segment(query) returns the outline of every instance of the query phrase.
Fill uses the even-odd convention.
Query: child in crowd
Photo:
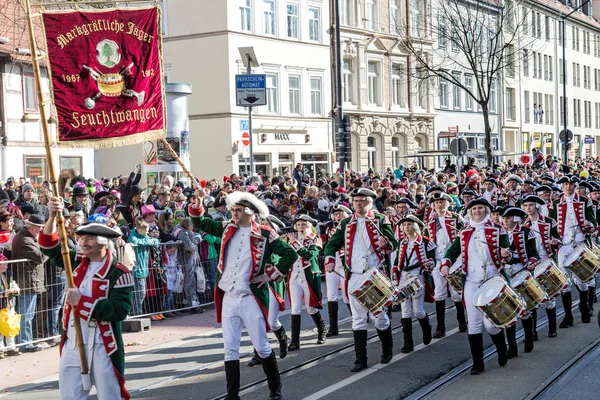
[[[15,301],[13,297],[19,295],[19,289],[14,281],[6,274],[8,267],[7,259],[4,255],[0,254],[0,309],[6,308],[10,310],[14,309]],[[15,337],[9,337],[0,335],[0,359],[5,358],[5,349],[7,355],[15,356],[22,354],[15,346]]]
[[[132,270],[132,274],[134,278],[134,284],[133,301],[131,315],[141,315],[143,302],[146,295],[146,279],[149,274],[149,259],[151,246],[159,246],[159,240],[149,236],[149,224],[139,217],[136,221],[135,227],[129,236],[128,242],[133,244],[136,257],[136,263]]]
[[[176,312],[174,313],[171,311],[175,308],[174,299],[174,292],[178,271],[181,267],[178,257],[177,248],[177,244],[174,242],[167,242],[164,252],[164,256],[163,258],[167,289],[167,293],[164,299],[164,310],[169,311],[164,315],[168,318],[180,314]]]

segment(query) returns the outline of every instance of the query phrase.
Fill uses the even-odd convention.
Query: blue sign
[[[595,142],[595,138],[593,137],[585,137],[584,139],[584,143],[587,144],[594,144]]]
[[[236,104],[239,106],[255,106],[266,105],[266,75],[262,74],[253,74],[249,75],[236,75]]]
[[[240,120],[240,131],[248,131],[249,129],[249,125],[248,120]]]

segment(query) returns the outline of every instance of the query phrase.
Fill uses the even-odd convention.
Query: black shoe
[[[500,331],[497,335],[490,335],[496,348],[497,352],[498,359],[498,363],[501,367],[506,365],[508,360],[507,353],[507,349],[505,339],[504,331]]]
[[[470,334],[468,335],[471,353],[473,361],[473,365],[471,369],[471,375],[477,375],[483,373],[485,369],[484,363],[484,359],[483,350],[484,352],[483,343],[483,336],[480,332],[479,334]]]
[[[409,353],[414,350],[414,346],[412,332],[412,318],[401,318],[402,331],[403,329],[404,344],[400,351],[403,353]]]
[[[279,349],[280,353],[279,356],[281,360],[287,356],[289,340],[287,336],[286,332],[283,326],[278,330],[274,331],[273,332],[278,340],[279,344]]]
[[[172,318],[176,317],[175,313],[169,312],[162,314],[167,318]]]
[[[433,333],[433,338],[437,339],[442,338],[446,336],[445,331],[446,330],[445,323],[445,301],[435,301],[436,311],[436,317],[437,325],[434,335]]]
[[[556,313],[556,309],[547,309],[546,307],[546,311],[548,319],[548,337],[553,338],[557,337],[557,330],[556,332],[557,324]]]
[[[522,319],[521,321],[523,326],[525,338],[524,352],[526,353],[530,353],[534,348],[533,325],[533,318],[528,318],[526,319]]]
[[[339,335],[338,320],[338,315],[339,307],[337,301],[329,301],[328,304],[328,308],[329,328],[327,332],[326,337],[331,337]]]
[[[467,332],[468,328],[466,320],[464,306],[462,302],[455,302],[455,306],[457,314],[457,318],[459,330],[462,333]]]
[[[291,315],[291,338],[290,343],[288,347],[288,351],[294,351],[300,349],[300,344],[299,339],[300,333],[301,315]]]
[[[255,367],[261,364],[260,359],[256,351],[257,350],[254,350],[254,354],[252,358],[248,363],[247,365],[250,367]]]
[[[368,338],[367,330],[360,330],[358,331],[353,331],[355,352],[355,357],[354,365],[350,372],[359,372],[367,368],[367,336]]]
[[[393,339],[391,326],[384,330],[377,330],[377,332],[382,344],[382,352],[380,362],[382,364],[388,364],[393,357]]]
[[[425,345],[427,345],[431,343],[432,337],[431,327],[428,316],[427,315],[422,319],[418,319],[419,324],[421,325],[423,336],[423,341]]]
[[[562,294],[562,301],[564,309],[565,315],[562,321],[559,325],[559,328],[563,329],[573,326],[572,302],[572,296],[570,290]]]
[[[32,346],[30,347],[26,347],[21,350],[24,353],[31,353],[38,352],[42,350],[42,348],[38,346]]]
[[[317,311],[316,313],[311,315],[311,317],[316,326],[318,330],[318,335],[317,344],[324,344],[326,340],[327,329],[326,328],[325,322],[322,317],[321,313]]]
[[[505,330],[508,343],[507,358],[510,359],[518,357],[518,347],[516,337],[516,324],[506,328]]]
[[[268,399],[271,400],[282,400],[282,392],[281,394],[282,385],[275,354],[274,352],[271,352],[270,356],[266,358],[261,358],[261,363],[264,371],[267,378],[268,386],[270,393]]]
[[[239,360],[235,360],[231,361],[225,361],[225,368],[227,387],[227,394],[225,398],[227,400],[239,400],[240,380]]]

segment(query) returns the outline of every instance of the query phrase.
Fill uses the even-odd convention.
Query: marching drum
[[[514,289],[526,302],[526,311],[534,311],[540,304],[547,299],[546,293],[540,283],[534,279],[533,275],[528,270],[521,270],[521,271],[513,275],[510,279],[511,284]]]
[[[423,289],[423,285],[419,277],[414,276],[407,279],[406,282],[402,283],[399,289],[399,293],[394,301],[401,302],[413,296],[418,294]]]
[[[534,277],[541,285],[545,290],[548,298],[553,298],[560,295],[561,291],[569,287],[569,282],[566,276],[552,259],[547,259],[547,260],[540,262],[536,267],[534,271]]]
[[[580,244],[574,248],[572,252],[565,258],[565,267],[569,269],[581,282],[586,282],[593,278],[600,268],[600,260],[593,250],[589,248],[586,244]]]
[[[382,308],[391,305],[392,301],[397,297],[400,292],[398,288],[381,272],[377,269],[373,268],[367,270],[353,286],[349,288],[349,293],[362,305],[370,311],[373,315],[377,315],[383,311]]]
[[[520,316],[524,313],[526,305],[521,296],[512,289],[502,277],[494,277],[487,280],[479,287],[474,296],[473,301],[474,305],[498,328],[503,328],[512,325],[516,320]]]
[[[462,267],[463,269],[462,260],[462,254],[453,265],[450,269],[448,273],[445,277],[448,283],[457,293],[462,295],[463,287],[463,280]]]

